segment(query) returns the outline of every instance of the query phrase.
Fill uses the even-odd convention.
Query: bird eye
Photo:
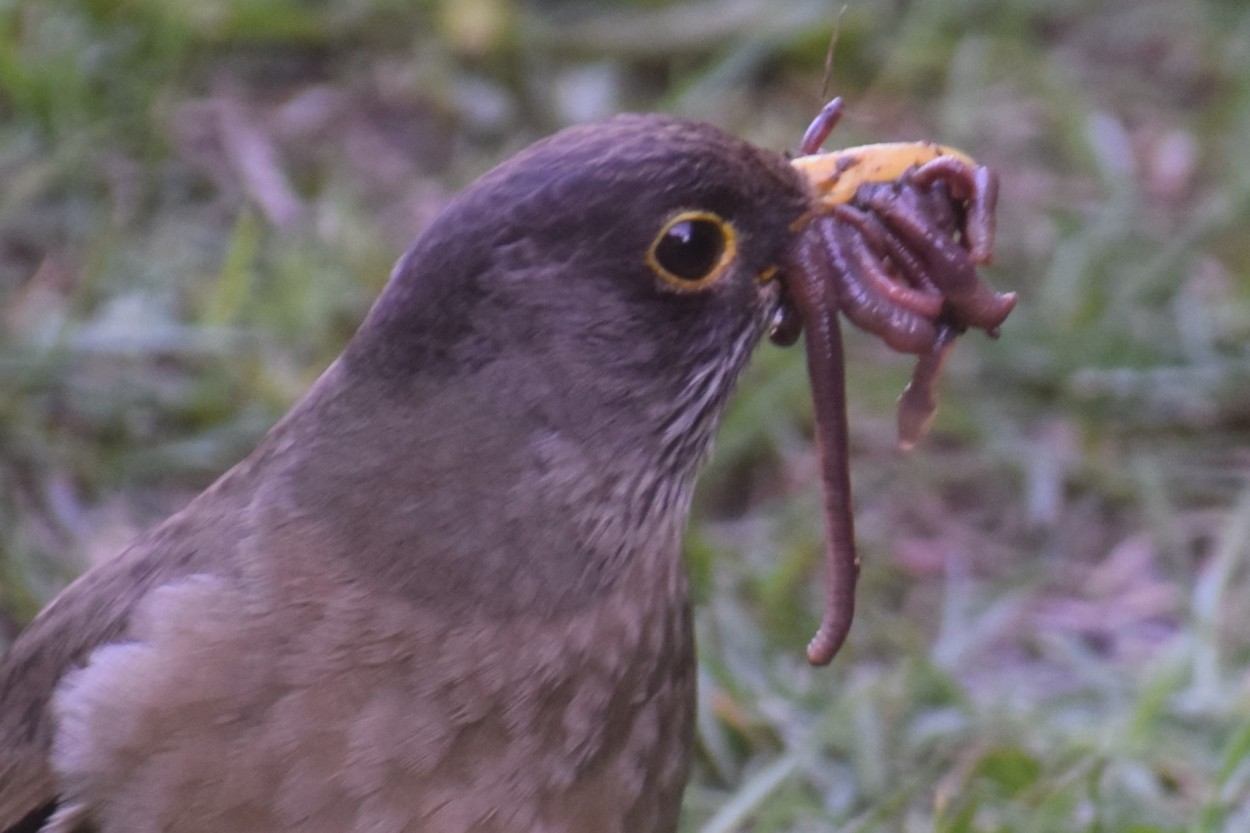
[[[734,258],[736,246],[736,235],[731,225],[716,214],[690,211],[682,213],[669,220],[654,241],[647,255],[648,265],[662,278],[681,291],[699,290],[715,282],[725,271]]]

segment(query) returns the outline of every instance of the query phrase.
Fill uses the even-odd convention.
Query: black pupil
[[[692,219],[674,223],[664,234],[656,246],[655,255],[657,262],[675,277],[685,280],[696,281],[706,277],[720,260],[725,243],[722,227],[718,224],[706,219]]]

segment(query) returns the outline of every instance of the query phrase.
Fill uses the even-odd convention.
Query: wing
[[[154,588],[198,572],[233,576],[238,543],[247,514],[228,475],[186,509],[144,535],[116,557],[89,571],[63,591],[32,623],[0,661],[0,830],[4,833],[34,833],[55,806],[57,796],[49,758],[53,736],[50,701],[65,672],[83,664],[96,647],[125,638],[135,606]]]

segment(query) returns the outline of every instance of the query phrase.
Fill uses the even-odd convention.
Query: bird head
[[[480,178],[452,200],[395,266],[391,279],[341,358],[312,393],[317,419],[302,430],[298,415],[290,419],[304,452],[290,470],[291,503],[350,541],[367,541],[377,556],[355,551],[352,557],[372,560],[387,584],[428,600],[455,598],[460,605],[488,600],[493,609],[579,605],[614,584],[639,558],[676,561],[697,465],[705,454],[732,386],[780,300],[774,276],[794,237],[792,227],[812,202],[802,179],[782,155],[757,148],[707,125],[665,116],[633,115],[563,131],[525,150]],[[394,563],[406,540],[422,544],[407,548],[428,565]]]
[[[778,300],[778,287],[771,282],[793,237],[792,225],[810,206],[804,183],[783,157],[729,136],[711,126],[663,116],[629,114],[601,124],[571,128],[533,146],[491,171],[456,198],[402,259],[347,358],[401,386],[446,372],[462,378],[490,364],[506,363],[525,388],[506,391],[501,417],[543,412],[564,422],[559,427],[613,454],[629,451],[658,458],[649,462],[688,475],[715,427],[715,415]]]

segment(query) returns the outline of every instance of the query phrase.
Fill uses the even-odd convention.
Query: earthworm
[[[821,461],[826,565],[825,607],[819,628],[806,650],[810,663],[828,664],[843,644],[852,625],[858,565],[851,500],[844,358],[838,315],[842,312],[854,325],[881,338],[890,348],[918,356],[912,376],[897,405],[899,447],[912,448],[927,431],[937,405],[936,383],[958,335],[973,327],[994,335],[1016,304],[1015,293],[997,293],[980,281],[976,267],[991,260],[998,178],[956,150],[928,143],[874,145],[826,154],[816,154],[843,111],[838,99],[827,105],[806,132],[795,164],[813,184],[813,210],[793,242],[781,269],[782,298],[769,335],[778,344],[792,344],[805,330],[807,359],[814,403],[816,440]]]

